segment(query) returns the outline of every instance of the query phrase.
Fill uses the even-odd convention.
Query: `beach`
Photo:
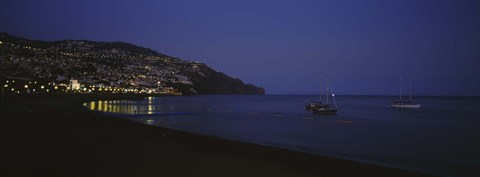
[[[0,176],[429,176],[424,174],[397,169],[372,165],[282,149],[227,140],[145,125],[127,120],[103,115],[88,110],[83,107],[82,103],[95,100],[128,99],[141,98],[145,95],[101,94],[77,94],[75,95],[20,95],[7,97],[1,106],[0,131]]]

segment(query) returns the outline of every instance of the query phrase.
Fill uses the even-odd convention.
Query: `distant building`
[[[78,80],[70,80],[69,86],[70,90],[79,90],[80,88],[80,83],[78,83]]]

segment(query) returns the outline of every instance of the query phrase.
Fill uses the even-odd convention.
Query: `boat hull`
[[[307,111],[311,111],[319,109],[326,108],[329,106],[325,105],[324,105],[316,103],[309,103],[311,104],[307,104],[305,107]]]
[[[393,104],[391,105],[390,106],[390,107],[397,108],[420,108],[421,106],[421,104]]]

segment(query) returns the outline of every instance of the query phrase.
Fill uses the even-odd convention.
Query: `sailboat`
[[[325,81],[325,93],[322,93],[322,91],[320,91],[320,100],[318,101],[308,102],[305,106],[306,110],[311,112],[315,114],[336,114],[337,110],[337,106],[336,101],[334,97],[334,93],[332,92],[331,94],[334,105],[334,108],[330,103],[330,102],[329,98],[331,90],[328,78]]]
[[[402,83],[399,85],[401,85],[400,90],[400,99],[393,102],[389,107],[398,108],[420,108],[421,104],[414,104],[412,101],[411,82],[411,78],[409,79],[409,83],[410,91],[409,100],[403,100],[402,91]],[[401,76],[400,78],[400,82],[402,80]]]

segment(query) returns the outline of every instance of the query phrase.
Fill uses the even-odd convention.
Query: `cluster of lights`
[[[6,80],[4,86],[3,84],[3,89],[5,90],[9,90],[14,93],[20,93],[24,91],[27,93],[34,92],[34,93],[38,91],[43,92],[50,92],[50,88],[49,90],[45,85],[41,84],[40,84],[36,81],[29,81],[24,83],[26,84],[19,84],[21,85],[15,84],[15,80]],[[55,90],[61,89],[61,91],[65,91],[64,90],[57,86],[54,86]],[[51,84],[52,86],[56,84],[54,83],[48,83],[49,87]],[[62,84],[60,85],[64,85],[66,84]],[[27,89],[25,90],[22,89]]]
[[[32,50],[41,50],[41,49],[29,46],[22,46],[11,43],[0,41],[0,45],[4,45],[4,44],[8,46],[8,45],[12,47],[22,48]]]
[[[167,62],[169,63],[174,61],[174,59],[169,57],[149,56],[138,55],[136,56],[129,56],[109,54],[102,54],[100,55],[88,55],[88,57],[104,58],[105,57],[110,58],[114,57],[115,58],[119,57],[122,58],[127,58],[141,60],[154,60]],[[156,90],[146,89],[135,90],[131,90],[124,88],[119,88],[115,90],[115,89],[112,90],[108,88],[103,88],[98,89],[101,91],[124,92],[129,92],[142,93],[144,92],[149,93],[156,92]],[[48,50],[48,51],[56,53],[58,55],[64,55],[74,57],[80,57],[85,55],[84,53],[72,52],[61,52],[57,50]],[[36,48],[28,46],[25,46],[18,44],[9,43],[9,42],[0,41],[0,44],[10,45],[9,46],[29,49],[38,50],[44,50],[42,49]],[[143,78],[143,79],[147,78],[147,75],[142,74],[138,74],[133,78]],[[89,89],[81,88],[80,91],[86,91],[91,92],[96,90],[93,89]],[[67,89],[69,89],[67,84],[61,84],[58,86],[67,87]],[[146,65],[144,69],[151,69],[151,66]],[[42,86],[41,90],[46,89],[44,88],[46,87]],[[48,83],[49,87],[52,83]],[[196,64],[199,61],[195,61]],[[172,72],[173,75],[176,72]],[[30,81],[29,84],[33,84]],[[50,60],[50,58],[47,59]],[[55,83],[52,84],[55,85]],[[57,86],[56,89],[58,89]],[[84,43],[79,43],[82,44]],[[36,80],[35,83],[36,85]]]
[[[99,92],[122,93],[148,93],[175,94],[179,95],[182,94],[169,87],[161,90],[150,88],[129,88],[96,86],[94,85],[81,85],[79,89],[72,90],[68,84],[62,83],[57,83],[51,82],[44,84],[40,83],[36,81],[29,81],[24,84],[20,83],[20,85],[16,84],[15,87],[15,80],[6,80],[3,86],[3,90],[4,89],[10,90],[15,93],[19,93],[23,92],[30,93],[50,92],[50,89],[55,90],[55,92],[67,92],[70,90],[74,92],[87,93],[91,93],[96,91]],[[159,84],[161,82],[156,82]]]
[[[122,93],[147,93],[151,94],[152,93],[160,93],[167,94],[165,93],[172,94],[180,94],[172,89],[159,91],[155,89],[140,89],[134,88],[136,89],[128,88],[120,88],[102,87],[98,87],[97,91],[100,92]],[[89,86],[91,87],[89,88],[82,86],[83,87],[77,91],[80,91],[90,93],[96,90],[97,87],[93,86]],[[37,89],[33,88],[27,84],[23,85],[24,89],[27,89],[27,92],[30,92],[30,90],[33,92],[39,91]],[[42,84],[39,88],[43,91],[50,92],[50,89],[45,89],[47,88],[43,85]],[[20,93],[20,91],[12,87],[10,90],[13,92]],[[53,86],[54,91],[55,90],[59,90],[61,88],[58,86]],[[5,83],[4,88],[7,88],[11,86]],[[62,91],[64,90],[63,88]]]
[[[94,55],[96,56],[90,55],[86,55],[83,53],[73,53],[63,52],[59,52],[60,55],[68,56],[73,57],[87,57],[94,58],[92,57],[99,58],[107,58],[126,59],[133,59],[138,60],[143,59],[141,60],[159,61],[170,62],[170,58],[165,58],[156,56],[152,57],[132,56],[124,56],[114,55],[116,56],[101,54],[103,55]],[[10,45],[11,47],[15,47],[27,49],[32,50],[44,50],[42,49],[29,46],[23,46],[11,43],[0,41],[0,45],[6,44],[4,45]]]

